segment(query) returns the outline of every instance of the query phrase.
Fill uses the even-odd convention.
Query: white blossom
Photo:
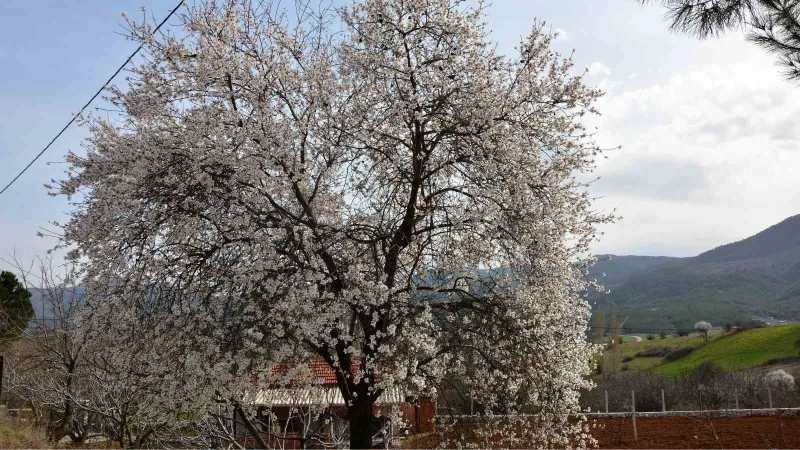
[[[590,306],[581,297],[596,225],[612,218],[595,210],[578,174],[592,171],[599,150],[580,122],[600,94],[572,73],[572,63],[550,50],[551,38],[538,22],[520,43],[518,56],[498,55],[489,41],[482,8],[472,10],[455,0],[365,0],[341,11],[342,35],[330,20],[305,8],[296,27],[268,6],[245,2],[200,3],[184,16],[184,37],[170,35],[148,38],[146,26],[133,26],[133,37],[144,43],[147,58],[133,69],[127,90],[111,89],[111,100],[122,112],[120,122],[92,118],[86,156],[69,154],[71,169],[59,192],[75,199],[75,208],[65,230],[64,246],[76,246],[85,265],[86,286],[105,299],[93,308],[110,325],[149,337],[148,376],[159,383],[163,408],[173,401],[194,412],[216,413],[219,399],[253,417],[254,407],[248,400],[254,381],[274,378],[273,363],[298,363],[280,382],[314,383],[304,362],[324,359],[345,376],[341,393],[353,413],[366,410],[383,390],[396,386],[431,395],[444,377],[459,377],[472,389],[487,414],[533,413],[529,426],[513,439],[539,446],[584,446],[591,442],[584,422],[569,422],[566,415],[579,413],[578,389],[588,387],[593,346],[585,341]],[[108,333],[122,355],[124,332]],[[351,430],[366,428],[351,412]],[[363,436],[352,433],[352,445],[366,445]]]

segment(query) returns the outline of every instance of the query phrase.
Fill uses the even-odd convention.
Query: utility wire
[[[51,146],[69,127],[102,92],[108,85],[124,68],[137,54],[143,48],[144,44],[140,44],[137,48],[114,73],[77,113],[72,118],[46,146],[1,190],[0,191],[0,196],[27,171]],[[181,0],[161,22],[153,31],[154,36],[159,30],[168,20],[183,4],[185,0]]]

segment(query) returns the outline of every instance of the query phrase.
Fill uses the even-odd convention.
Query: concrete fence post
[[[665,390],[661,389],[662,411],[662,412],[666,412],[665,397],[664,391]]]
[[[638,432],[636,422],[635,396],[635,391],[633,390],[631,391],[632,397],[632,402],[631,406],[632,416],[633,429],[634,439],[636,441],[638,441]]]
[[[738,394],[739,393],[735,394],[735,407],[737,410],[739,409]]]
[[[774,408],[773,407],[772,397],[771,394],[771,390],[769,386],[767,386],[768,400],[768,404],[770,409]]]
[[[470,391],[470,416],[474,415],[473,402],[473,398],[472,391]]]
[[[608,413],[609,411],[608,392],[606,391],[604,391],[604,397],[605,413]]]

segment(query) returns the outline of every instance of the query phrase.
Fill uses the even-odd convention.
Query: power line
[[[72,118],[46,146],[0,191],[0,196],[29,169],[51,146],[69,127],[102,92],[108,85],[139,52],[143,48],[144,44],[140,44],[137,48],[114,73],[77,113]],[[154,36],[159,30],[169,19],[183,4],[184,0],[180,0],[178,4],[158,25],[153,31]]]

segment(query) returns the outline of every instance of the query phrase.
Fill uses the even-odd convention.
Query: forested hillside
[[[628,317],[625,326],[628,330],[650,328],[689,328],[698,320],[709,320],[715,325],[750,319],[754,316],[800,320],[800,215],[789,218],[749,238],[713,249],[691,258],[673,258],[630,256],[601,256],[589,275],[603,280],[610,289],[610,294],[593,293],[591,297],[595,310],[617,311],[623,318]],[[599,277],[605,271],[606,278]]]

